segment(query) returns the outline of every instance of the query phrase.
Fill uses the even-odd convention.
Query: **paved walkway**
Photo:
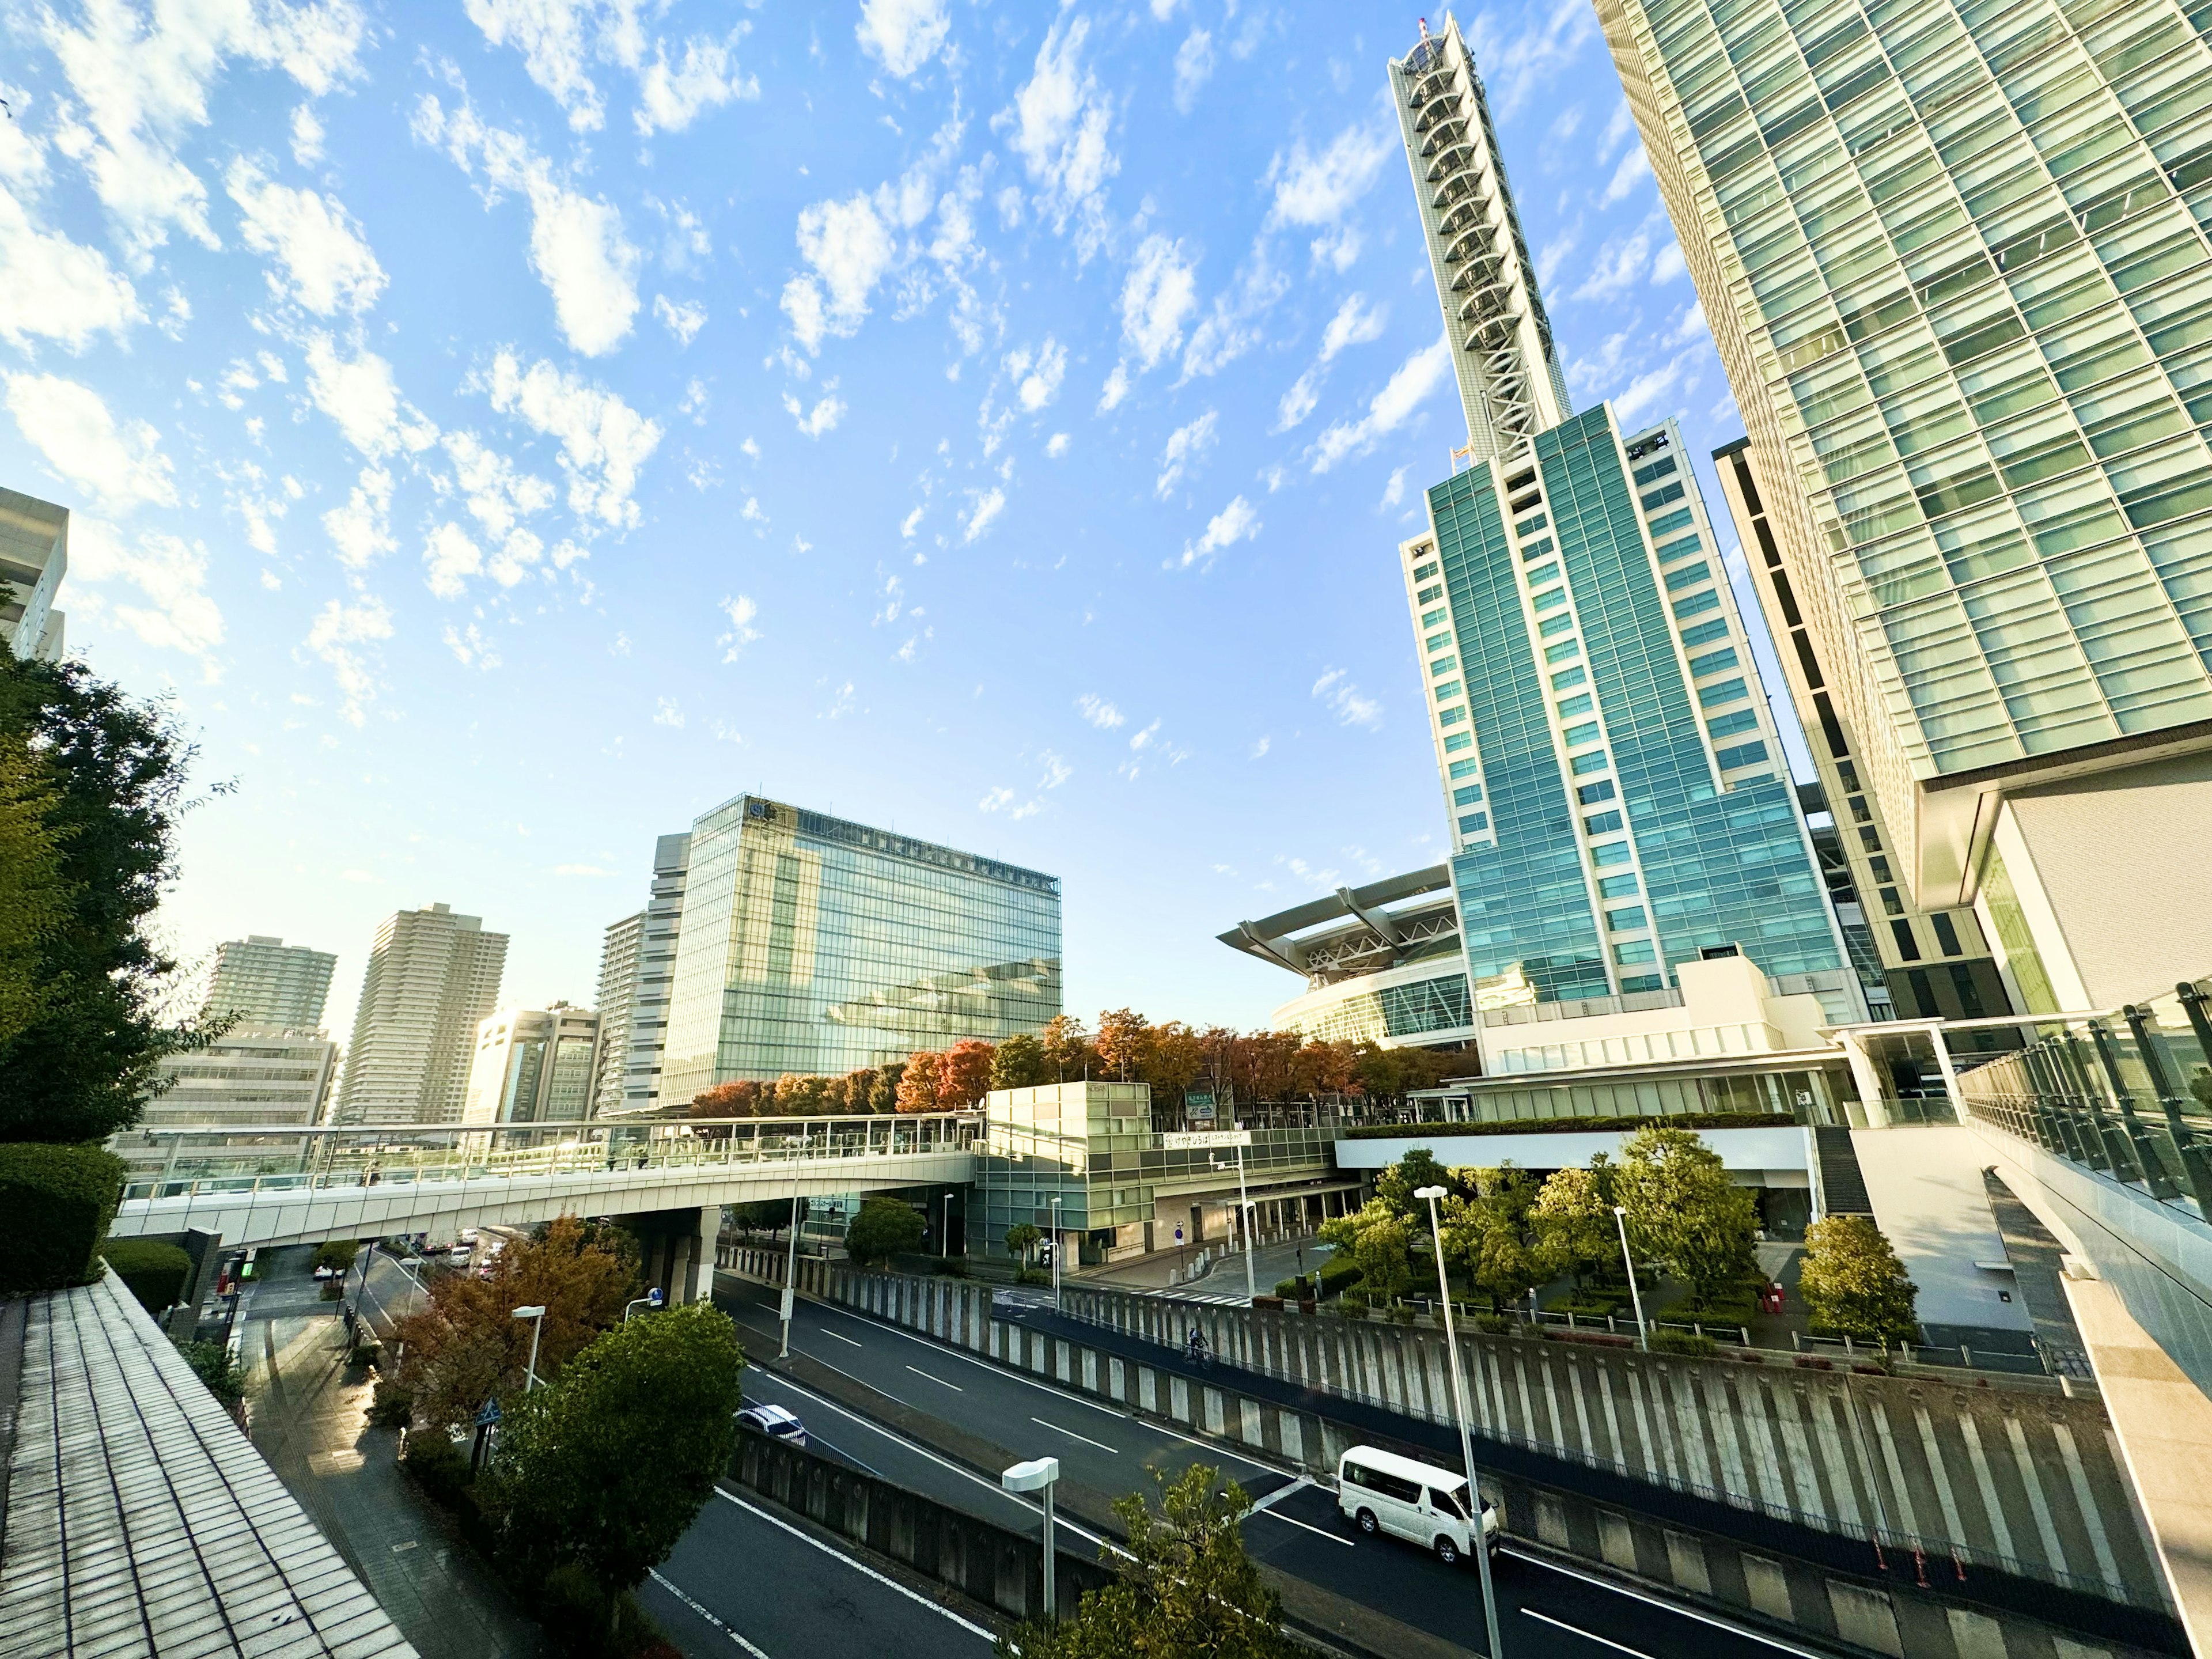
[[[319,1286],[307,1276],[307,1249],[264,1254],[264,1274],[251,1305],[242,1359],[248,1366],[251,1437],[283,1482],[424,1659],[538,1659],[551,1651],[542,1631],[517,1610],[501,1585],[398,1470],[397,1432],[365,1425],[372,1388],[368,1373],[347,1364],[337,1304],[320,1301]]]
[[[1212,1253],[1209,1272],[1179,1285],[1176,1279],[1197,1256],[1197,1250],[1170,1249],[1071,1275],[1069,1279],[1117,1290],[1143,1291],[1170,1289],[1193,1293],[1194,1299],[1232,1299],[1240,1305],[1244,1301],[1244,1272],[1243,1255],[1214,1240],[1208,1246]],[[1311,1234],[1261,1244],[1255,1254],[1254,1282],[1260,1295],[1272,1294],[1276,1284],[1302,1271],[1315,1271],[1328,1259],[1331,1247],[1320,1245]],[[1194,1297],[1200,1289],[1208,1292],[1234,1291],[1233,1298],[1215,1296]]]

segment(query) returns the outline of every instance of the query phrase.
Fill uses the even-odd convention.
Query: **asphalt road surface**
[[[1218,1467],[1261,1505],[1243,1524],[1249,1553],[1284,1572],[1477,1653],[1485,1650],[1479,1579],[1471,1562],[1448,1568],[1428,1553],[1393,1539],[1363,1540],[1338,1510],[1334,1492],[1225,1446],[1189,1437],[1090,1399],[845,1310],[801,1302],[793,1318],[793,1348],[906,1405],[1024,1457],[1057,1456],[1066,1478],[1113,1495],[1151,1487],[1150,1471],[1173,1477],[1196,1462]],[[1503,1644],[1510,1655],[1574,1659],[1614,1653],[1637,1659],[1826,1659],[1820,1650],[1735,1627],[1674,1603],[1520,1554],[1509,1544],[1494,1560]],[[1036,1510],[983,1477],[757,1364],[745,1372],[747,1398],[785,1405],[802,1417],[814,1446],[907,1487],[1004,1526],[1036,1526]],[[737,1320],[749,1355],[772,1359],[779,1345],[775,1291],[722,1278],[715,1300]],[[697,1528],[665,1571],[682,1583],[685,1565],[708,1583],[715,1575],[694,1547]],[[1069,1526],[1061,1547],[1096,1550],[1097,1535]],[[780,1616],[773,1593],[760,1599],[759,1617]],[[782,1650],[746,1628],[746,1635],[780,1659]]]

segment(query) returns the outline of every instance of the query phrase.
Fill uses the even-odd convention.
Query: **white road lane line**
[[[1301,1476],[1260,1498],[1253,1505],[1253,1512],[1256,1513],[1267,1510],[1278,1502],[1300,1491],[1312,1488],[1314,1483]]]
[[[847,1555],[775,1516],[719,1487],[716,1495],[904,1597],[969,1632],[987,1643],[995,1645],[996,1638],[994,1633],[947,1607]]]
[[[1060,1425],[1032,1415],[1030,1420],[1048,1428],[1112,1455],[1119,1455],[1119,1449],[1107,1445]]]
[[[908,1364],[903,1368],[916,1375],[957,1392],[965,1392],[961,1385],[955,1384],[913,1365]]]
[[[817,1327],[818,1333],[858,1348],[866,1346],[861,1343],[840,1334],[825,1328]]]
[[[720,1632],[752,1659],[771,1659],[769,1655],[740,1634],[656,1570],[648,1569],[650,1577],[708,1624]]]
[[[1534,1566],[1569,1577],[1797,1656],[1797,1659],[1827,1659],[1817,1650],[1796,1644],[1759,1630],[1687,1606],[1649,1595],[1632,1588],[1503,1544],[1498,1551]]]
[[[1520,1610],[1526,1615],[1593,1643],[1632,1656],[1632,1659],[1654,1659],[1643,1651],[1594,1633],[1524,1606]]]

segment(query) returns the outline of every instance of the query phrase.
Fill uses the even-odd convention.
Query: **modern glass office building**
[[[2212,806],[2212,461],[2202,429],[2212,407],[2212,72],[2204,13],[2155,0],[1597,0],[1616,63],[1748,431],[1748,454],[1789,594],[1824,670],[1823,699],[1895,844],[1885,851],[1911,913],[1974,908],[2017,1006],[2095,1010],[2197,971],[2212,900],[2200,829]],[[2129,856],[2114,857],[2112,829],[2124,821]]]
[[[1468,420],[1465,466],[1427,493],[1429,527],[1399,550],[1453,834],[1452,866],[1468,973],[1479,1002],[1508,985],[1541,1002],[1669,992],[1675,963],[1736,949],[1778,979],[1811,975],[1842,1018],[1864,1017],[1688,455],[1673,422],[1624,434],[1608,405],[1571,415],[1472,58],[1451,21],[1391,68],[1391,79]]]
[[[1058,878],[747,794],[716,808],[693,824],[673,961],[658,1101],[678,1106],[717,1083],[878,1066],[969,1036],[990,1040],[1038,1030],[1061,1011],[1060,900]]]

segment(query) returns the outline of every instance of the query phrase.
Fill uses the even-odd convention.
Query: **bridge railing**
[[[125,1201],[204,1195],[276,1194],[353,1188],[637,1170],[697,1170],[972,1151],[981,1139],[982,1115],[958,1112],[874,1116],[599,1121],[528,1124],[293,1127],[246,1130],[229,1126],[179,1126],[118,1136],[117,1147],[142,1164],[142,1173],[125,1182]]]

